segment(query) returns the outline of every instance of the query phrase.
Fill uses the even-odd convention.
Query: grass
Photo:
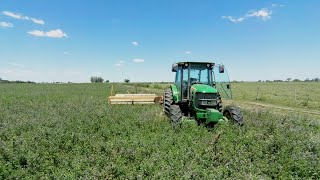
[[[248,83],[233,83],[232,86],[233,91],[235,100],[256,101],[257,96],[257,92],[259,92],[258,102],[268,103],[271,104],[292,107],[307,109],[320,110],[320,95],[318,92],[320,88],[320,82],[264,82],[258,83],[250,82]]]
[[[57,85],[35,84],[0,84],[0,179],[74,179],[78,178],[125,179],[191,179],[250,179],[287,179],[291,178],[300,179],[319,179],[320,175],[320,125],[318,120],[300,116],[285,116],[274,114],[269,111],[244,111],[246,121],[243,128],[228,124],[220,124],[212,130],[186,122],[179,128],[172,128],[167,119],[162,115],[160,106],[111,106],[107,104],[106,97],[109,93],[110,86],[105,84],[63,84]],[[148,91],[143,88],[137,90],[135,87],[115,85],[115,92],[124,93],[128,91]]]

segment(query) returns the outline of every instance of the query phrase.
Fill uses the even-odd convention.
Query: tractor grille
[[[195,106],[198,108],[205,109],[207,107],[213,107],[217,106],[217,94],[215,93],[196,93],[195,98]]]
[[[196,97],[197,100],[202,99],[216,99],[217,98],[217,94],[213,93],[198,93],[197,92]]]

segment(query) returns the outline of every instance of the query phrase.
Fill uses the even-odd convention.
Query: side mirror
[[[219,73],[224,73],[225,69],[224,71],[224,67],[225,66],[221,65],[219,67]]]
[[[173,64],[172,67],[172,72],[177,72],[178,70],[178,65],[177,64]]]

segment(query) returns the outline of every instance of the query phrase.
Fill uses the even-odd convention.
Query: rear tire
[[[180,124],[183,115],[179,105],[171,105],[170,108],[170,118],[171,122],[175,125]]]
[[[169,116],[170,114],[170,108],[173,102],[173,94],[171,90],[172,89],[168,89],[164,91],[164,97],[163,110],[165,114]]]
[[[224,109],[223,113],[224,117],[225,117],[229,120],[240,126],[242,126],[244,122],[243,123],[244,119],[243,121],[243,116],[239,108],[234,106],[228,106]]]

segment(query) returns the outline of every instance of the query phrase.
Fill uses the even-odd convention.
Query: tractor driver
[[[198,83],[199,82],[197,78],[190,78],[190,84],[193,85],[194,83]]]

